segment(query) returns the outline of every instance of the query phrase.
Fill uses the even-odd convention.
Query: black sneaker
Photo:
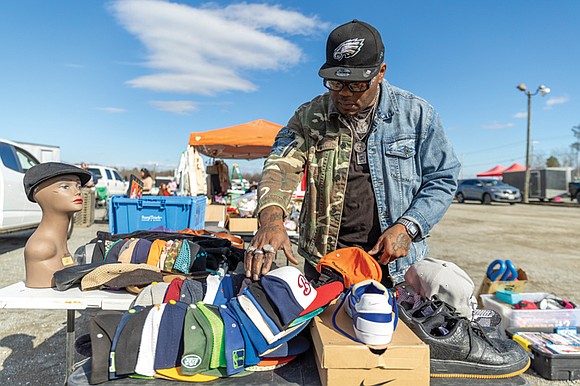
[[[486,335],[478,324],[447,311],[444,307],[438,307],[433,315],[420,319],[415,317],[408,325],[420,339],[430,346],[431,377],[452,378],[474,378],[487,379],[512,377],[523,373],[530,366],[530,358],[524,349],[515,341],[508,339],[491,339]]]
[[[408,325],[423,322],[425,319],[430,317],[443,311],[450,313],[454,313],[454,309],[449,305],[438,299],[438,298],[435,294],[432,299],[424,299],[419,304],[413,308],[410,302],[403,302],[399,303],[399,318],[404,321],[404,323]]]
[[[507,339],[505,332],[502,327],[502,317],[497,311],[489,309],[474,309],[473,314],[472,321],[480,325],[488,337],[492,338],[501,339]]]

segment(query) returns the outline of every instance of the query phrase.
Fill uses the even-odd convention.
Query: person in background
[[[168,190],[170,191],[172,195],[177,195],[177,189],[178,187],[176,182],[175,179],[172,179],[167,185]]]
[[[256,192],[257,190],[258,185],[256,184],[252,184],[246,191],[245,193],[249,193]]]
[[[142,168],[140,172],[141,172],[141,178],[143,182],[143,195],[149,195],[151,194],[151,190],[153,187],[155,183],[155,181],[147,168]]]
[[[89,169],[89,167],[87,163],[86,162],[82,162],[81,165],[81,169],[82,169],[90,173],[91,175],[89,182],[87,182],[84,186],[84,187],[89,188],[95,187],[98,181],[98,179]]]
[[[456,188],[460,164],[445,133],[439,115],[429,103],[411,93],[391,85],[385,80],[384,45],[379,32],[369,24],[355,20],[335,28],[327,38],[326,61],[318,73],[328,91],[299,107],[288,123],[277,135],[270,154],[264,165],[261,181],[258,188],[260,227],[247,248],[244,263],[246,276],[255,279],[269,271],[278,249],[283,249],[288,260],[297,265],[284,224],[292,194],[306,171],[308,180],[300,218],[298,251],[305,259],[304,272],[307,280],[318,280],[319,274],[315,267],[322,257],[338,248],[359,247],[375,257],[383,266],[383,284],[390,287],[403,281],[408,268],[428,255],[427,238],[431,229],[442,217],[452,202]]]
[[[168,188],[167,184],[163,183],[161,183],[157,196],[171,196],[172,194],[172,192]]]

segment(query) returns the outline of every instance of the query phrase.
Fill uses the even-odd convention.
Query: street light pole
[[[529,201],[529,190],[531,169],[530,158],[531,134],[531,97],[539,93],[543,96],[547,95],[550,91],[550,89],[543,85],[540,85],[537,90],[533,93],[527,90],[526,84],[521,83],[517,87],[520,91],[524,92],[527,96],[527,128],[526,151],[526,156],[525,163],[526,165],[525,176],[523,198],[523,202],[528,205]]]
[[[530,158],[531,120],[531,94],[529,91],[526,93],[527,97],[527,129],[526,152],[525,165],[526,165],[524,185],[523,202],[528,205],[529,201],[529,189],[531,169]]]

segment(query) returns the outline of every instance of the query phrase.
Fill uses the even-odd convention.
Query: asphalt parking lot
[[[443,219],[432,231],[429,243],[433,257],[455,262],[467,272],[478,287],[484,277],[487,266],[495,258],[510,259],[529,274],[526,292],[548,292],[580,304],[580,238],[577,231],[580,226],[580,206],[570,207],[502,204],[484,205],[473,203],[460,204],[454,203]],[[62,385],[65,366],[65,335],[66,311],[16,310],[0,310],[0,385]],[[24,279],[23,248],[32,231],[0,236],[0,286],[6,286]],[[70,251],[91,240],[98,230],[108,231],[108,223],[101,222],[86,228],[76,228],[69,242]],[[524,376],[530,385],[549,385],[554,386],[580,384],[580,381],[546,381],[529,369]],[[77,312],[77,335],[85,333],[87,319],[93,311]],[[278,255],[278,264],[285,264],[285,259]],[[102,213],[97,211],[96,218],[102,218]]]

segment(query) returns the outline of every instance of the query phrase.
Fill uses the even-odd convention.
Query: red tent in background
[[[487,171],[480,173],[476,174],[477,177],[501,177],[503,172],[507,169],[503,165],[498,165],[493,168]]]
[[[503,173],[510,172],[514,172],[525,171],[526,169],[526,167],[525,166],[518,163],[515,163],[513,164],[503,171]]]

